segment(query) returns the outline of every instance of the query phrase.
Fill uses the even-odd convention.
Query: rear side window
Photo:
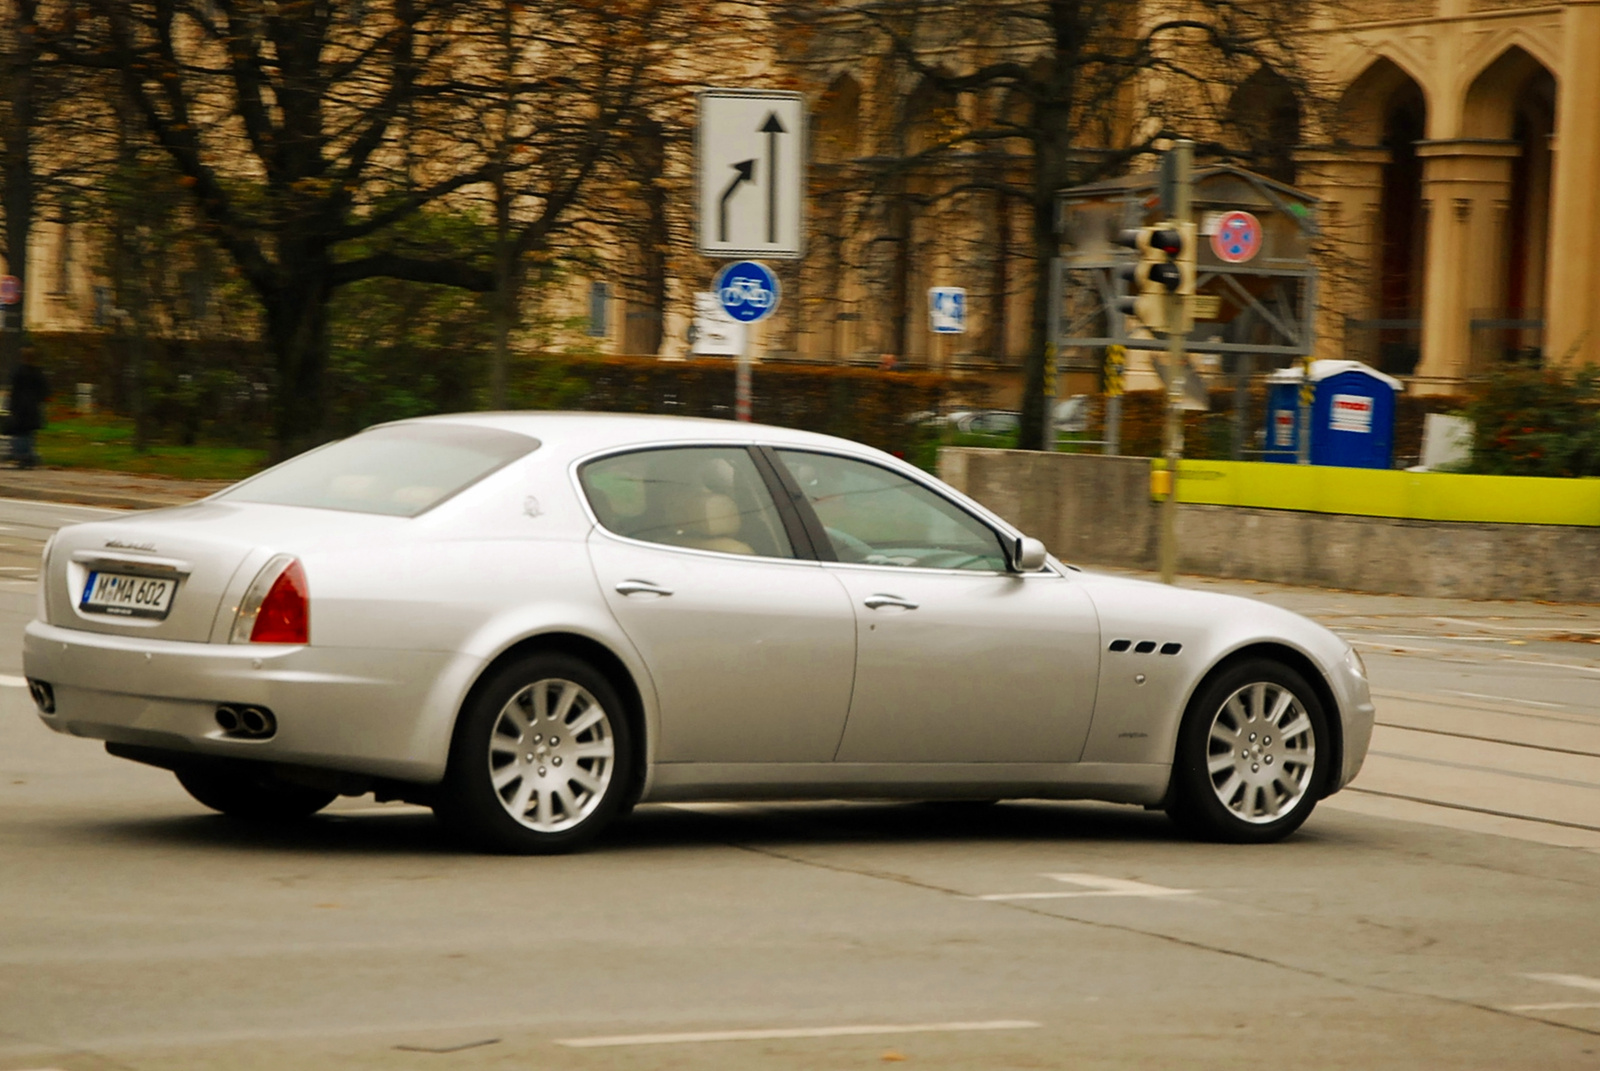
[[[769,557],[793,557],[793,550],[763,479],[746,450],[736,447],[696,447],[645,450],[598,459],[583,465],[578,476],[599,523],[612,533],[649,542],[723,553]]]
[[[275,504],[407,517],[416,516],[462,491],[490,473],[538,448],[539,440],[524,435],[489,428],[432,424],[381,427],[297,456],[225,492],[220,497],[236,501]]]

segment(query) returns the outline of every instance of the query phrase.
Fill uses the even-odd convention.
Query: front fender
[[[1317,670],[1337,706],[1327,714],[1340,720],[1345,758],[1337,783],[1344,785],[1359,767],[1370,732],[1370,699],[1366,699],[1366,727],[1362,729],[1362,695],[1343,677],[1348,644],[1327,629],[1291,611],[1244,598],[1113,578],[1085,579],[1102,621],[1102,658],[1095,711],[1082,761],[1171,765],[1182,716],[1202,682],[1224,660],[1255,645],[1272,644],[1295,651]]]

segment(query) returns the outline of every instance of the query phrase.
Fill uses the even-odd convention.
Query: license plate
[[[80,603],[80,608],[85,611],[123,616],[165,618],[169,612],[177,584],[175,579],[160,578],[96,571],[90,573]]]

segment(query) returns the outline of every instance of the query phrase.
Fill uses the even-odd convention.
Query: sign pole
[[[726,266],[719,272],[714,286],[717,302],[731,319],[747,326],[769,317],[778,307],[781,295],[778,279],[765,265],[751,261],[741,261]],[[752,363],[750,330],[739,332],[736,355],[735,415],[738,422],[752,421]]]
[[[1104,439],[1102,453],[1108,456],[1114,456],[1120,453],[1122,402],[1125,380],[1126,349],[1118,344],[1107,348],[1105,357],[1104,390],[1106,399]]]
[[[1171,584],[1175,581],[1177,558],[1177,536],[1176,529],[1179,464],[1183,449],[1182,403],[1186,384],[1187,366],[1186,353],[1187,331],[1168,330],[1168,389],[1165,431],[1165,494],[1161,509],[1160,571],[1162,583]],[[1187,234],[1188,228],[1183,226],[1192,222],[1192,167],[1194,142],[1180,138],[1169,153],[1172,218]],[[1187,320],[1182,305],[1189,297],[1173,293],[1168,296],[1168,327],[1180,326]]]
[[[1311,359],[1307,357],[1301,360],[1303,379],[1298,395],[1299,409],[1298,416],[1299,432],[1297,446],[1297,463],[1301,465],[1310,465],[1310,442],[1312,430],[1312,418],[1315,389],[1311,375]]]
[[[741,422],[752,422],[752,368],[750,335],[751,331],[742,332],[736,364],[736,386],[735,411],[736,419]]]

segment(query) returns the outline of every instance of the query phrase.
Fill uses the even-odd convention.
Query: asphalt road
[[[1366,770],[1288,842],[1259,849],[1188,843],[1158,814],[1111,806],[1020,802],[989,807],[898,804],[645,806],[591,852],[555,859],[488,858],[457,851],[422,810],[352,799],[294,830],[244,830],[190,802],[167,773],[108,758],[97,745],[41,728],[20,685],[17,633],[33,610],[31,567],[49,529],[96,511],[0,501],[0,1069],[366,1068],[851,1068],[899,1063],[926,1068],[1600,1068],[1600,644],[1600,608],[1417,600],[1187,579],[1292,605],[1359,643],[1378,692],[1380,725]]]

